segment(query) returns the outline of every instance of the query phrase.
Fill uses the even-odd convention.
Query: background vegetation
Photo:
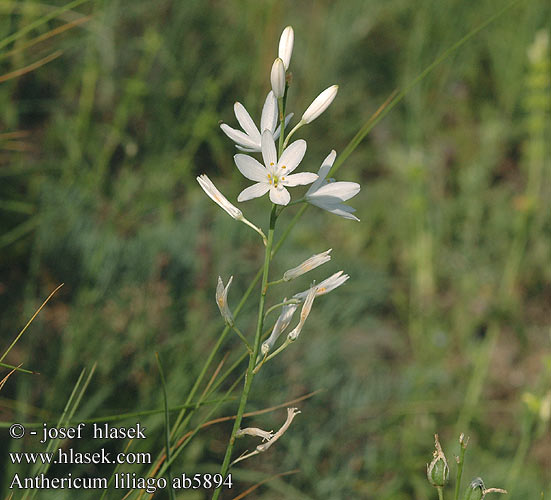
[[[444,50],[502,7],[499,1],[368,0],[326,1],[169,1],[91,0],[57,14],[61,2],[0,1],[0,37],[4,39],[48,15],[52,18],[0,48],[0,74],[6,75],[61,50],[61,56],[37,69],[0,82],[0,294],[3,352],[36,308],[59,283],[66,283],[5,360],[41,374],[13,374],[0,393],[1,421],[56,422],[83,367],[98,365],[74,420],[163,407],[154,351],[160,352],[172,405],[182,404],[223,325],[214,302],[215,277],[235,275],[229,304],[235,303],[261,262],[256,235],[228,218],[200,191],[194,176],[206,172],[232,201],[245,185],[231,158],[235,148],[217,127],[220,119],[234,126],[232,103],[238,99],[257,117],[269,87],[269,72],[282,28],[291,23],[296,31],[289,110],[300,113],[323,88],[339,82],[339,97],[315,125],[301,130],[309,146],[304,169],[314,172],[332,147],[339,152],[394,89],[404,87]],[[436,498],[424,475],[437,431],[452,462],[460,431],[471,436],[464,478],[481,475],[488,485],[509,488],[510,498],[533,499],[551,495],[550,450],[551,360],[549,322],[551,297],[550,50],[540,29],[549,29],[551,5],[546,1],[525,0],[494,22],[421,82],[370,134],[339,171],[339,179],[361,182],[362,192],[353,201],[362,223],[341,220],[325,212],[309,210],[273,268],[282,272],[314,253],[335,247],[330,269],[318,270],[317,280],[341,268],[352,276],[346,286],[318,301],[299,341],[267,366],[253,388],[249,409],[262,409],[322,388],[321,392],[299,405],[303,413],[270,452],[239,465],[235,475],[241,479],[235,495],[263,477],[298,468],[301,473],[272,481],[249,496],[264,499]],[[220,424],[200,433],[175,465],[176,472],[217,471],[231,424]],[[7,450],[42,451],[31,441],[13,441],[0,429],[0,491],[7,493],[7,480],[25,468],[9,464]],[[135,448],[157,452],[162,449],[162,414],[138,419],[148,428],[148,440]],[[265,198],[242,205],[254,223],[266,225]],[[253,424],[276,429],[285,417],[283,409],[257,418]],[[82,452],[105,446],[120,450],[126,444],[88,441],[72,444]],[[72,474],[108,474],[110,470],[71,466]],[[233,338],[222,350],[234,360],[240,343]],[[71,498],[71,492],[43,492],[38,498]],[[242,325],[253,324],[253,304],[244,310]],[[70,22],[72,29],[31,42]],[[219,414],[235,412],[236,401],[230,401]],[[181,497],[205,499],[203,492],[189,492]]]

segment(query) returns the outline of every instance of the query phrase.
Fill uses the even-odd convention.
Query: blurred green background
[[[258,121],[282,29],[289,23],[296,29],[288,110],[299,116],[319,91],[337,82],[341,89],[329,111],[298,134],[309,142],[302,170],[315,172],[332,147],[339,152],[395,88],[403,88],[448,47],[503,7],[501,1],[368,0],[328,1],[168,1],[92,0],[58,14],[54,9],[64,2],[0,1],[0,120],[0,298],[3,352],[43,300],[60,282],[65,284],[5,360],[41,373],[12,375],[0,393],[0,421],[55,422],[83,367],[99,364],[77,414],[76,420],[162,407],[161,384],[153,352],[161,353],[171,405],[182,404],[223,325],[213,300],[216,278],[234,276],[229,305],[235,305],[263,259],[257,235],[219,210],[200,189],[194,177],[205,172],[231,201],[248,184],[233,164],[234,145],[217,127],[221,120],[236,127],[232,104],[239,99]],[[309,209],[274,261],[273,277],[313,254],[333,247],[333,261],[281,291],[290,294],[343,268],[352,277],[344,287],[318,300],[299,340],[267,366],[255,380],[248,409],[256,411],[322,388],[321,392],[299,405],[302,412],[282,439],[267,452],[236,467],[237,487],[223,498],[231,498],[266,476],[294,469],[300,473],[268,482],[247,498],[278,499],[436,499],[424,473],[437,431],[451,463],[460,431],[470,436],[464,482],[481,475],[487,485],[511,489],[508,498],[539,499],[542,492],[551,497],[551,343],[549,326],[551,295],[550,53],[549,38],[551,7],[548,1],[525,0],[503,15],[431,73],[374,129],[338,172],[337,179],[360,182],[363,191],[351,202],[362,222],[347,221],[320,210]],[[225,423],[200,432],[175,465],[175,472],[217,471],[231,427]],[[7,450],[43,451],[30,440],[13,441],[0,429],[0,492],[7,496],[12,474],[32,470],[9,464]],[[140,418],[150,436],[138,448],[156,453],[162,450],[163,415]],[[239,205],[254,223],[267,226],[267,197]],[[285,418],[284,409],[247,420],[247,425],[277,430]],[[252,298],[240,318],[241,329],[252,336],[256,306]],[[19,76],[11,74],[59,50],[61,57]],[[233,336],[221,351],[233,361],[242,347]],[[90,466],[71,466],[72,475],[110,473]],[[37,498],[74,498],[74,492],[40,491]],[[72,443],[80,451],[97,449],[99,442]],[[231,400],[216,415],[231,415],[238,403]],[[182,493],[181,498],[203,499],[204,491]],[[9,35],[38,24],[9,43]],[[98,498],[97,492],[79,492],[79,498]],[[120,451],[126,443],[101,444]],[[238,453],[255,445],[238,442]],[[107,498],[121,498],[124,492],[112,491]]]

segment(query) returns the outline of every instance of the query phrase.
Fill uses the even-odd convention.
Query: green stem
[[[305,124],[305,122],[301,120],[295,126],[290,132],[283,144],[283,147],[286,147],[288,143],[288,142],[294,133]]]
[[[443,498],[443,488],[441,487],[437,487],[438,494],[439,500],[443,500],[444,496]]]
[[[279,114],[280,128],[280,132],[278,150],[278,159],[281,155],[283,150],[285,126],[285,114],[286,104],[288,89],[289,88],[288,83],[286,83],[285,90],[284,94],[282,98],[278,99]]]
[[[244,343],[246,346],[249,352],[252,352],[252,348],[247,340],[243,334],[238,328],[236,325],[232,325],[233,330],[234,330]]]
[[[464,445],[460,440],[460,454],[458,462],[455,490],[454,500],[458,500],[459,498],[461,480],[464,462],[464,458],[466,450],[466,441]]]
[[[270,220],[270,226],[268,234],[268,243],[265,250],[265,254],[260,297],[259,301],[258,318],[252,355],[250,355],[242,394],[236,417],[220,472],[223,478],[227,475],[236,438],[236,434],[240,427],[243,416],[254,377],[254,370],[256,361],[260,347],[260,343],[262,335],[264,314],[264,310],[272,248],[276,219],[276,205],[272,204]],[[221,487],[215,490],[212,500],[217,500],[221,492]]]

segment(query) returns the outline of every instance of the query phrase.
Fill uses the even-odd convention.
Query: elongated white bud
[[[304,113],[302,117],[302,121],[306,124],[308,124],[315,120],[318,117],[327,109],[334,99],[338,91],[338,85],[333,85],[325,90],[320,94],[314,100]]]
[[[285,88],[285,69],[284,64],[281,58],[276,58],[272,66],[271,73],[271,82],[272,90],[276,98],[281,98],[284,96]]]
[[[294,32],[292,26],[287,26],[283,31],[280,38],[278,54],[279,58],[283,60],[285,70],[288,70],[292,54],[294,42]]]
[[[241,210],[240,210],[228,201],[226,197],[219,191],[208,177],[207,175],[203,174],[197,177],[198,182],[207,195],[225,211],[233,218],[240,221],[243,217]]]

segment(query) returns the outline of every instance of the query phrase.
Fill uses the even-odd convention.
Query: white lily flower
[[[242,154],[235,155],[234,160],[238,168],[243,175],[256,183],[242,191],[238,197],[239,202],[249,200],[263,195],[269,191],[270,200],[275,204],[286,205],[290,202],[290,195],[286,188],[301,185],[306,185],[312,183],[318,178],[317,174],[306,172],[295,174],[291,174],[297,167],[304,156],[307,146],[305,140],[297,140],[285,149],[278,161],[273,135],[268,129],[262,135],[262,154],[265,167],[252,157]]]
[[[331,256],[329,255],[332,249],[327,250],[327,251],[314,255],[306,260],[298,266],[286,271],[283,276],[283,281],[289,281],[296,278],[317,267],[331,260]]]
[[[270,351],[281,334],[286,330],[290,323],[292,319],[294,314],[298,308],[300,304],[290,304],[283,306],[281,314],[276,321],[269,338],[265,341],[263,343],[261,347],[261,354],[264,356]],[[287,300],[285,297],[284,302]]]
[[[224,123],[219,126],[225,134],[236,143],[236,147],[242,151],[249,152],[261,152],[261,135],[265,130],[269,130],[274,140],[278,139],[280,134],[280,126],[277,126],[279,114],[277,100],[272,90],[268,94],[263,107],[260,126],[260,132],[250,115],[242,104],[237,101],[234,105],[234,111],[237,119],[243,130],[241,131],[233,128]],[[285,125],[287,125],[293,114],[286,116]]]
[[[293,49],[294,41],[294,32],[292,26],[287,26],[283,31],[279,41],[278,56],[283,60],[285,70],[288,70]]]
[[[317,96],[304,113],[301,120],[304,124],[309,124],[322,114],[329,106],[335,98],[338,91],[338,85],[333,85],[325,90],[319,95]]]
[[[312,185],[306,193],[305,198],[307,202],[344,218],[360,221],[357,217],[351,214],[357,210],[342,203],[342,202],[354,197],[360,190],[360,184],[353,182],[348,182],[325,180],[335,160],[337,153],[333,150],[326,158],[322,164],[318,172],[318,178]]]
[[[234,219],[239,220],[243,218],[243,215],[241,211],[227,200],[227,198],[219,191],[206,174],[202,174],[196,178],[198,182],[207,195]]]
[[[282,59],[278,57],[275,60],[272,66],[270,78],[271,80],[272,91],[275,97],[279,99],[283,97],[285,92],[285,68]]]
[[[227,300],[228,291],[231,284],[233,280],[233,275],[229,280],[225,288],[221,278],[219,276],[216,291],[216,302],[222,316],[224,320],[228,325],[232,326],[234,322],[233,316],[229,308]]]
[[[330,292],[345,283],[350,277],[348,274],[343,274],[343,271],[341,270],[315,286],[316,292],[316,296],[324,295]],[[305,300],[312,289],[310,289],[303,292],[298,293],[293,296],[294,299]]]

